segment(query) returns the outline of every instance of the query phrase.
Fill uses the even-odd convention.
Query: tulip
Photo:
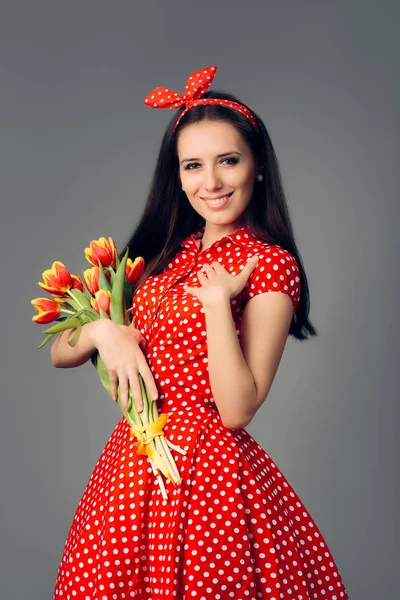
[[[70,289],[77,289],[81,291],[82,292],[84,291],[83,284],[80,278],[77,276],[73,274],[71,274],[72,284]]]
[[[52,295],[53,299],[37,298],[30,301],[40,313],[31,319],[39,323],[48,323],[58,319],[57,323],[42,332],[48,336],[37,348],[43,347],[55,334],[72,328],[74,332],[68,343],[71,347],[75,347],[83,326],[100,318],[107,318],[121,325],[134,326],[134,319],[129,320],[129,313],[133,307],[126,311],[126,306],[132,305],[132,287],[140,278],[144,272],[144,259],[138,256],[134,261],[128,258],[129,248],[125,253],[123,259],[119,259],[114,241],[110,238],[102,237],[91,242],[90,247],[85,249],[85,257],[92,266],[83,272],[83,279],[69,272],[61,261],[55,261],[50,269],[43,272],[43,282],[37,284]],[[166,501],[168,497],[161,475],[161,473],[176,485],[180,485],[182,481],[170,448],[184,455],[187,451],[175,445],[164,436],[163,429],[169,415],[158,413],[157,405],[149,396],[144,380],[139,373],[139,382],[144,405],[142,411],[138,413],[131,391],[129,392],[127,409],[122,407],[120,392],[115,398],[130,426],[131,434],[136,440],[133,444],[138,454],[147,455],[160,486],[162,496]],[[111,386],[109,373],[97,350],[91,358],[105,389],[111,395]],[[60,313],[68,313],[68,318],[59,319]],[[146,341],[142,335],[140,342]]]
[[[133,285],[135,284],[144,272],[144,261],[143,257],[138,257],[133,261],[129,258],[127,259],[126,270],[126,276],[130,284]]]
[[[90,294],[94,296],[99,289],[99,267],[92,267],[83,271],[84,281],[87,288]]]
[[[110,312],[110,308],[111,292],[104,290],[100,290],[95,292],[94,297],[90,299],[91,306],[96,310],[96,312],[100,313],[100,308],[104,310],[109,316]]]
[[[99,286],[99,278],[100,272],[99,267],[95,266],[97,267],[92,267],[87,269],[83,271],[84,280],[87,288],[90,294],[94,296],[96,292],[100,289]],[[109,282],[111,279],[111,273],[107,271],[105,274],[105,276]]]
[[[38,312],[38,314],[32,317],[32,321],[36,322],[40,324],[46,324],[51,322],[57,319],[60,315],[62,311],[61,305],[59,300],[52,299],[46,298],[35,298],[31,300],[31,303],[35,308]]]
[[[51,294],[54,294],[60,296],[66,296],[69,289],[70,289],[76,285],[76,281],[62,262],[58,261],[53,261],[52,268],[44,271],[42,275],[44,283],[40,282],[37,283],[40,287]]]
[[[110,236],[107,241],[106,237],[101,237],[97,240],[90,241],[90,248],[85,248],[85,257],[91,265],[98,267],[99,261],[103,267],[109,267],[116,268],[116,262],[117,252],[115,243]]]

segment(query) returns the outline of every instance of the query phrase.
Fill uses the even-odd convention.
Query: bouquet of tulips
[[[58,322],[42,332],[48,337],[37,347],[42,348],[54,335],[67,329],[74,330],[67,344],[73,347],[78,341],[82,325],[104,317],[119,324],[134,327],[132,308],[126,309],[132,302],[133,287],[145,270],[143,257],[138,257],[133,261],[128,257],[129,247],[120,261],[113,238],[100,237],[90,243],[90,247],[85,249],[85,257],[92,267],[82,271],[83,279],[69,272],[61,261],[54,261],[52,267],[42,273],[43,281],[36,284],[50,294],[53,298],[34,298],[31,303],[39,313],[32,317],[32,321],[43,324]],[[164,500],[168,499],[160,471],[176,485],[183,483],[170,450],[170,447],[182,454],[186,452],[166,439],[163,429],[169,415],[158,413],[157,404],[149,396],[143,379],[139,372],[139,380],[143,402],[143,410],[138,413],[130,389],[126,413],[123,409],[118,392],[117,402],[131,427],[131,435],[136,438],[134,445],[138,454],[148,455],[156,478],[157,477]],[[106,390],[112,397],[109,375],[106,367],[97,350],[91,359]],[[60,316],[63,312],[68,316]]]

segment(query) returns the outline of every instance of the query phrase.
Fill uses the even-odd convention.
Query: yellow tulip
[[[60,302],[54,299],[44,298],[35,298],[31,300],[31,304],[38,310],[38,314],[32,317],[32,321],[36,322],[40,324],[46,324],[51,322],[55,320],[60,316],[61,312],[61,307]]]
[[[144,272],[144,265],[145,265],[143,257],[137,257],[133,262],[131,258],[127,258],[126,271],[126,276],[130,284],[132,285],[136,283]]]
[[[99,290],[95,292],[94,297],[90,299],[91,305],[96,312],[100,313],[100,308],[102,308],[109,316],[110,312],[110,307],[111,293],[107,290]]]
[[[50,293],[59,296],[67,296],[68,289],[78,289],[83,292],[83,285],[79,277],[70,273],[63,263],[59,261],[54,261],[51,268],[46,270],[42,274],[42,276],[44,283],[40,282],[37,283],[41,288]]]
[[[97,240],[90,241],[90,247],[85,249],[85,257],[91,265],[98,267],[98,263],[99,259],[103,267],[109,267],[116,268],[116,262],[117,252],[115,243],[110,236],[107,241],[106,237],[101,237]]]

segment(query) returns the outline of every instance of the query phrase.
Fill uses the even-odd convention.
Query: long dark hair
[[[235,96],[224,92],[209,90],[201,98],[219,98],[241,103],[249,109],[255,117],[261,136],[256,131],[248,119],[239,112],[228,107],[215,104],[192,107],[182,118],[174,134],[174,125],[184,106],[172,118],[164,134],[150,189],[143,213],[131,236],[119,254],[121,259],[129,246],[129,257],[133,259],[138,256],[142,256],[145,262],[145,271],[135,286],[134,293],[149,276],[161,273],[180,248],[180,242],[205,223],[205,219],[193,209],[181,187],[179,173],[177,146],[180,131],[188,125],[205,119],[226,121],[235,126],[252,151],[256,166],[256,173],[263,174],[263,180],[254,187],[253,195],[246,209],[246,224],[257,238],[270,244],[276,244],[287,250],[295,257],[300,271],[301,297],[295,314],[292,319],[289,334],[301,341],[318,334],[308,317],[310,307],[308,282],[299,252],[296,245],[276,155],[266,128],[260,117],[242,101]]]

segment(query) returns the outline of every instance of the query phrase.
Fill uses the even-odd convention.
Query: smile
[[[213,207],[219,207],[227,203],[228,199],[230,198],[233,193],[234,192],[232,192],[228,194],[215,199],[203,198],[203,199],[208,206]]]

